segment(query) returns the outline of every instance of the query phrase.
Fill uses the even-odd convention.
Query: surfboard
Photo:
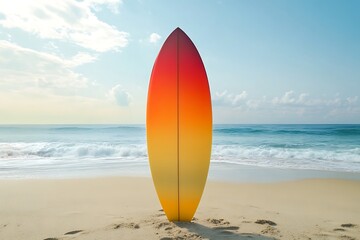
[[[195,46],[191,40],[180,28],[176,28],[165,41],[156,59],[152,71],[148,91],[146,122],[147,141],[149,161],[153,181],[160,202],[169,221],[191,221],[199,204],[205,185],[209,169],[212,139],[212,113],[210,89],[204,65],[200,56]]]

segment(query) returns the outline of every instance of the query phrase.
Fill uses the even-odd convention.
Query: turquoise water
[[[0,125],[0,178],[63,177],[76,177],[98,175],[149,175],[146,145],[146,133],[144,125]],[[268,169],[281,169],[327,171],[360,173],[360,125],[215,125],[213,132],[213,145],[211,161],[212,173],[216,177],[225,168],[233,169],[232,175],[237,175],[236,169],[243,167],[247,169],[254,167],[264,167]]]

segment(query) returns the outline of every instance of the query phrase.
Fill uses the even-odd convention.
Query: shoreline
[[[194,219],[191,223],[176,223],[168,222],[162,211],[151,179],[147,177],[99,177],[97,178],[69,179],[12,179],[0,180],[0,239],[55,239],[59,240],[74,239],[172,239],[176,237],[186,239],[307,239],[358,239],[360,235],[360,180],[313,179],[260,183],[232,183],[209,180]]]
[[[351,172],[341,171],[325,170],[303,169],[280,168],[276,168],[257,166],[234,164],[229,163],[225,164],[223,163],[219,164],[215,163],[211,163],[209,174],[209,179],[212,180],[230,182],[239,183],[246,182],[244,183],[258,182],[262,183],[267,182],[279,182],[299,180],[314,179],[336,179],[343,180],[341,179],[354,180],[360,180],[360,172]]]
[[[285,168],[265,167],[221,162],[211,162],[208,175],[208,180],[211,181],[235,183],[250,183],[279,182],[308,179],[337,179],[360,180],[360,172],[339,171],[329,170],[297,169]],[[33,173],[27,176],[23,173],[21,176],[9,177],[0,176],[0,180],[16,180],[25,179],[23,180],[40,179],[48,180],[55,179],[80,179],[118,177],[144,177],[151,178],[150,168],[147,162],[145,163],[137,163],[136,165],[120,164],[114,167],[101,169],[90,168],[82,169],[70,169],[65,174],[61,168],[59,175],[58,169],[39,170],[39,173]]]

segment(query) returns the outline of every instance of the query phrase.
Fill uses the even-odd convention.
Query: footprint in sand
[[[75,230],[68,232],[63,235],[71,235],[76,234],[84,231],[82,230]]]
[[[140,225],[132,222],[133,223],[125,223],[115,224],[113,228],[113,229],[126,228],[135,229],[139,229],[140,227]]]
[[[174,224],[169,222],[161,222],[159,223],[154,227],[157,229],[165,228],[165,230],[169,230],[171,229],[167,229],[170,228],[172,229],[174,226]]]
[[[230,222],[223,219],[207,219],[206,221],[215,225],[217,226],[212,228],[212,229],[217,232],[224,235],[231,235],[235,233],[231,231],[235,231],[239,229],[239,227],[237,226],[229,226]]]
[[[240,228],[237,226],[218,226],[220,227],[215,227],[212,229],[219,230],[237,230]]]
[[[160,240],[199,240],[203,238],[198,234],[196,233],[191,233],[182,227],[192,223],[179,223],[179,225],[176,224],[171,222],[154,222],[154,228],[159,230],[163,230],[165,234]],[[160,233],[156,233],[157,235]],[[169,236],[165,236],[167,235],[171,235]]]
[[[57,238],[45,238],[47,239],[43,239],[46,240],[60,240]]]
[[[341,228],[336,228],[334,229],[333,230],[333,231],[342,232],[347,231],[345,229]]]
[[[274,227],[270,226],[268,226],[260,232],[263,234],[265,234],[276,235],[280,233],[280,231]]]
[[[208,221],[210,223],[217,225],[227,225],[231,223],[227,221],[226,221],[223,219],[210,219],[210,218],[205,221]]]
[[[261,230],[261,233],[264,234],[276,235],[280,234],[280,232],[277,228],[273,227],[278,225],[274,222],[270,220],[269,220],[260,219],[255,221],[256,224],[265,225],[266,223],[267,227],[265,229]]]
[[[356,224],[348,223],[344,223],[346,224],[341,224],[341,227],[349,228],[353,228],[357,226]]]
[[[345,235],[343,235],[339,237],[343,240],[357,240],[353,237],[352,237]]]
[[[186,233],[182,234],[184,235],[179,236],[179,235],[175,237],[163,237],[159,239],[161,240],[199,240],[203,238],[199,235],[198,234]]]
[[[256,220],[255,223],[257,224],[261,224],[262,225],[267,224],[271,226],[275,226],[278,225],[274,222],[269,220],[259,219],[261,220]]]

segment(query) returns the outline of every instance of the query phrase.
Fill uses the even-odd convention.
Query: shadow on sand
[[[234,231],[239,229],[239,227],[235,226],[220,226],[211,228],[197,223],[191,222],[175,222],[175,223],[178,227],[187,229],[189,232],[194,233],[210,240],[228,239],[235,240],[249,240],[247,239],[256,240],[272,240],[276,239],[276,238],[264,236],[262,235],[250,233],[242,233],[234,232]]]

